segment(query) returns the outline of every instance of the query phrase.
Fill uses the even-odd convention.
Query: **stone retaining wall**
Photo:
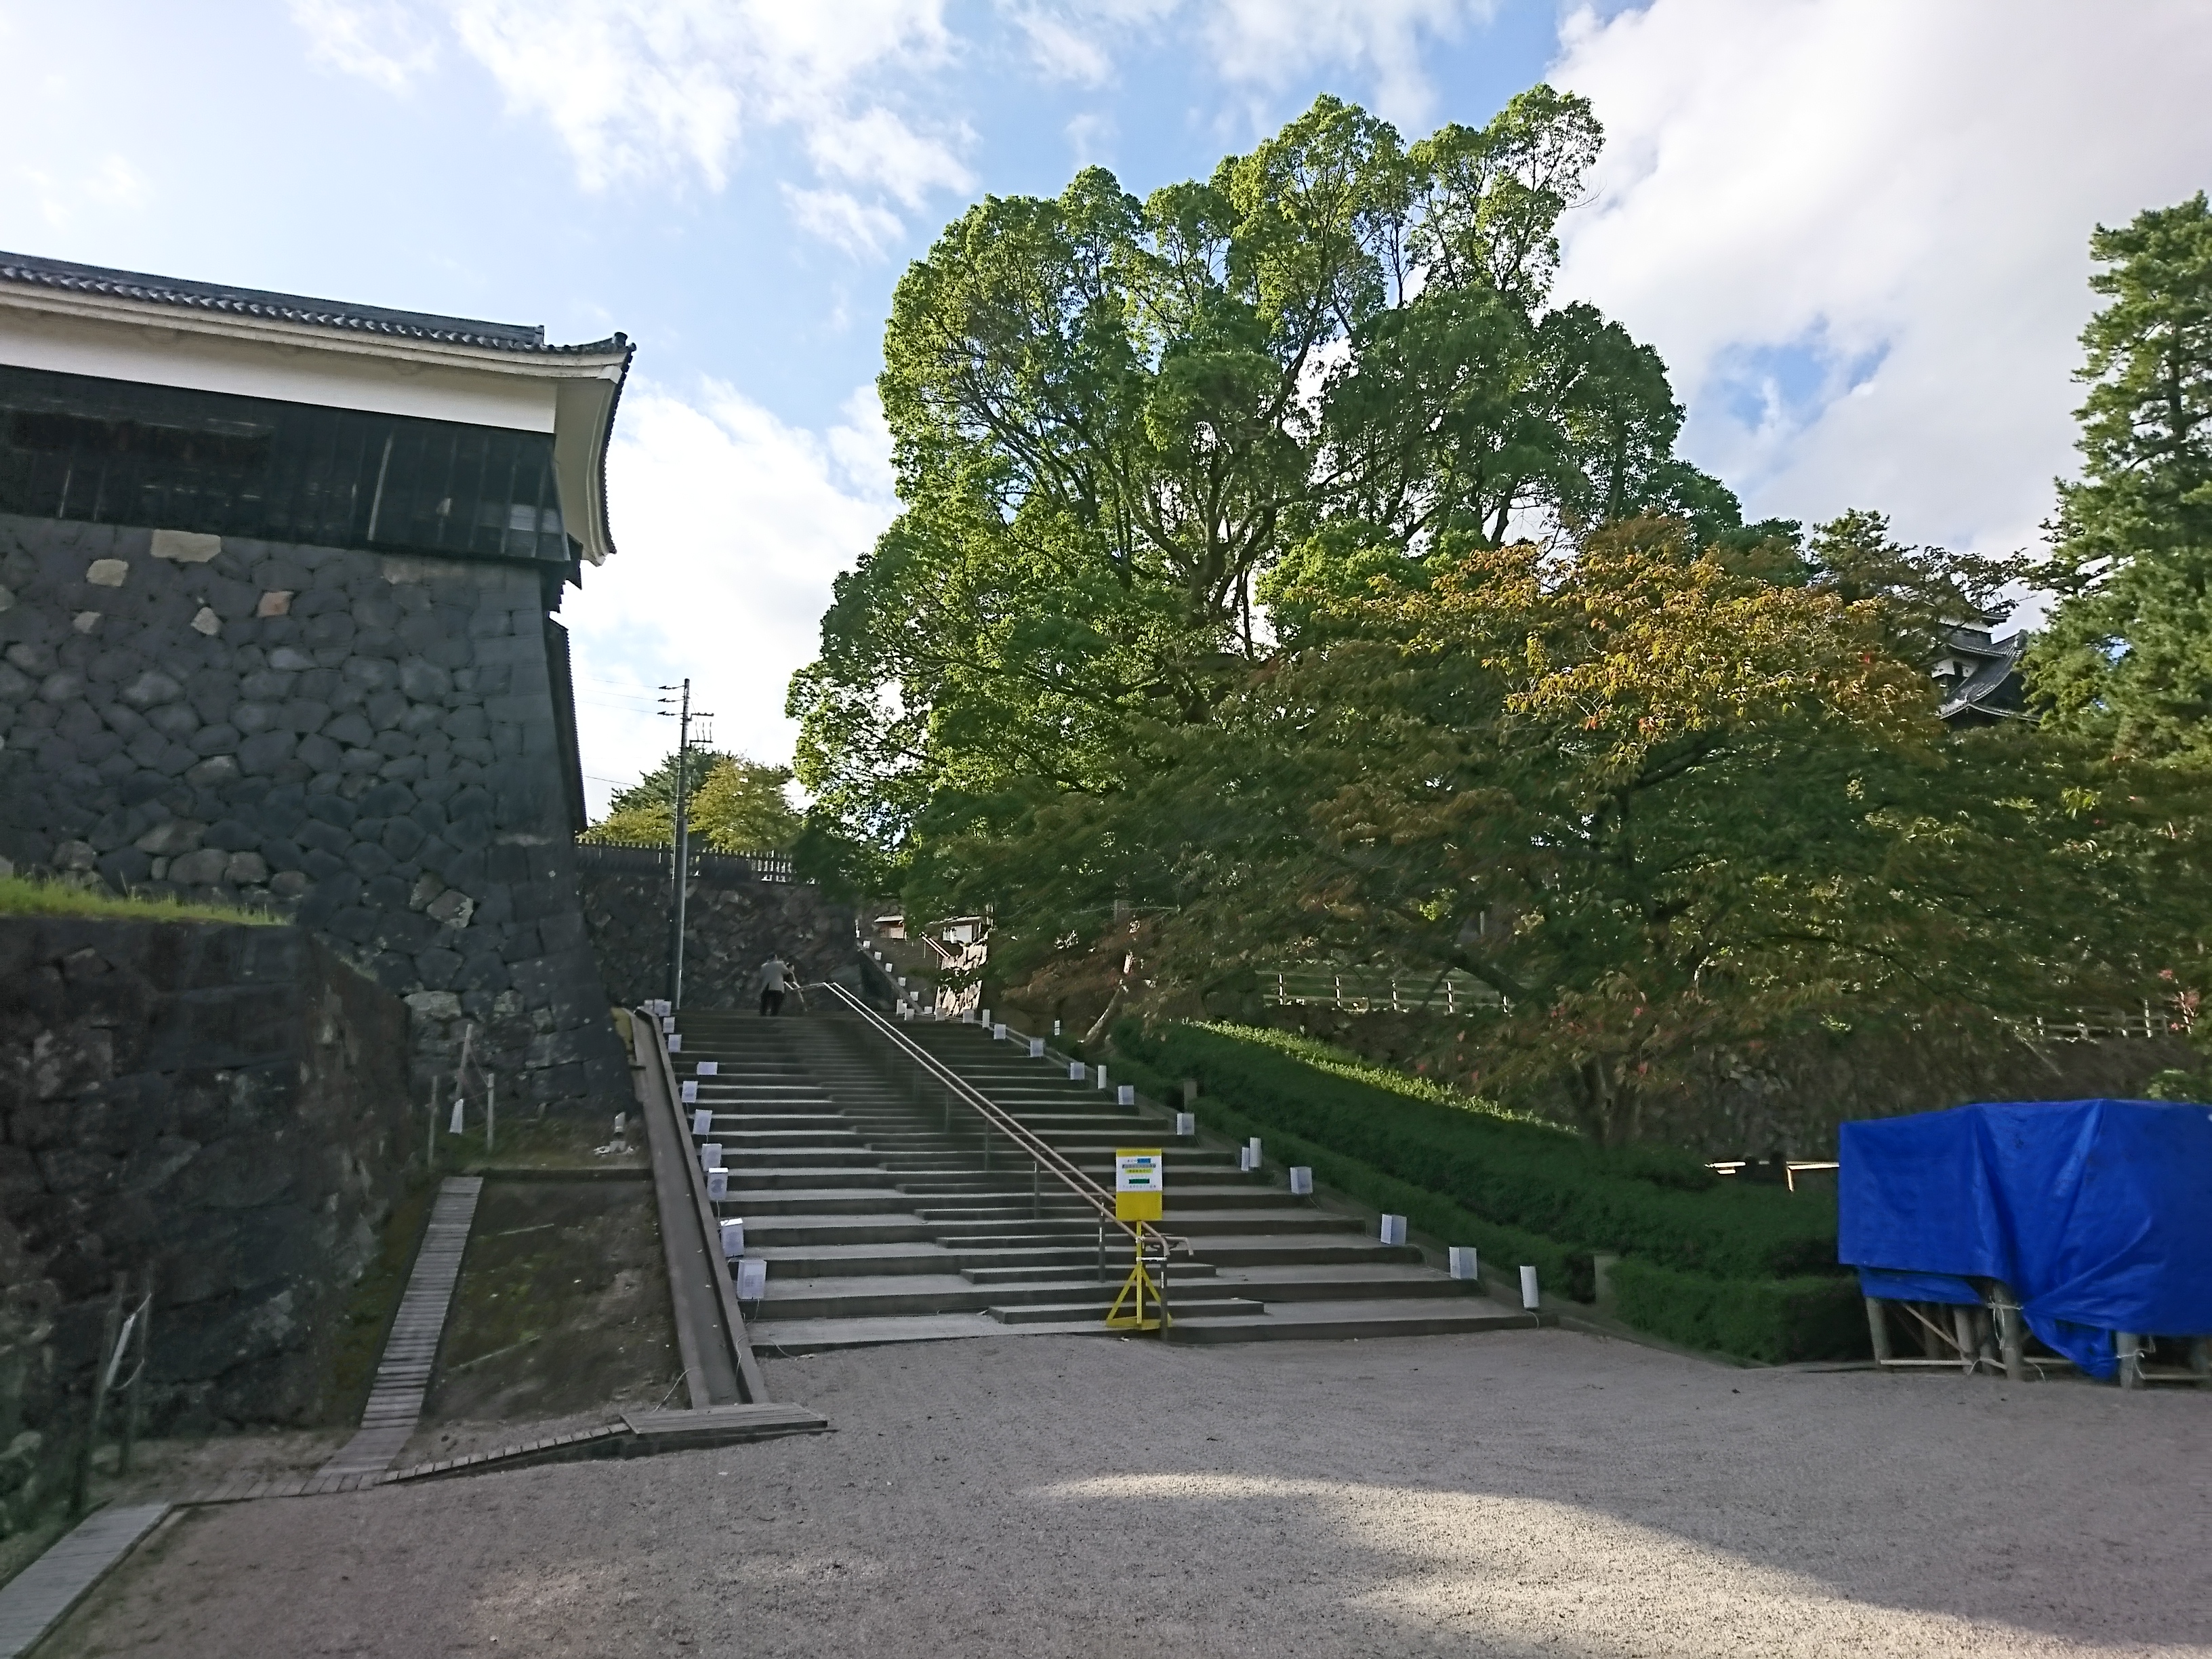
[[[694,1008],[757,1006],[757,968],[773,951],[797,969],[802,981],[842,979],[858,987],[859,973],[852,907],[831,902],[811,884],[703,875],[694,881],[687,900],[686,1005]],[[594,864],[592,848],[584,848],[581,883],[584,912],[609,1002],[630,1006],[666,995],[670,896],[668,874]]]
[[[226,1425],[303,1425],[326,1415],[331,1352],[351,1286],[372,1256],[420,1135],[420,1108],[410,1116],[404,1006],[299,927],[0,917],[0,1535],[54,1499],[68,1480],[110,1292],[118,1273],[154,1271],[157,1287],[147,1402],[149,1431],[199,1431]]]
[[[419,1071],[450,1065],[467,1025],[477,1027],[476,1050],[526,1104],[599,1112],[628,1101],[627,1070],[611,1033],[577,896],[558,654],[542,571],[525,564],[409,556],[0,515],[0,869],[70,874],[114,888],[267,905],[291,914],[410,1004]]]

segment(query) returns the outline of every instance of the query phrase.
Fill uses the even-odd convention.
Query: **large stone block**
[[[42,1097],[9,1103],[0,1152],[0,1230],[10,1292],[52,1308],[49,1322],[0,1370],[0,1420],[50,1436],[66,1455],[110,1287],[118,1273],[155,1270],[157,1339],[147,1402],[151,1432],[220,1422],[302,1425],[334,1404],[317,1398],[347,1289],[363,1265],[416,1139],[409,1127],[404,1011],[307,937],[290,929],[0,918],[0,1077],[31,1079]],[[69,988],[59,1004],[38,991],[49,980]]]
[[[267,775],[275,772],[280,764],[292,757],[297,746],[297,738],[293,732],[284,730],[271,730],[243,738],[236,757],[241,772],[248,775]]]
[[[0,517],[0,580],[17,601],[0,614],[0,726],[15,772],[0,794],[0,854],[21,866],[67,860],[116,884],[211,895],[250,891],[271,896],[397,985],[399,971],[466,983],[496,1046],[503,1021],[530,1030],[596,976],[574,963],[535,976],[528,995],[512,986],[501,946],[526,961],[552,947],[564,953],[580,934],[573,871],[536,856],[488,873],[489,851],[564,841],[568,833],[544,663],[542,585],[536,571],[457,561],[404,560],[236,538],[204,566],[146,561],[146,533]],[[131,561],[131,577],[96,603],[70,600],[94,558]],[[210,826],[201,843],[146,854],[134,843],[170,819]],[[443,918],[411,902],[417,878],[428,872],[455,893]],[[91,635],[72,629],[70,616],[87,608],[104,613]],[[425,1064],[450,1033],[419,1032]],[[204,609],[220,625],[204,637],[190,625]],[[501,698],[493,720],[480,703]]]

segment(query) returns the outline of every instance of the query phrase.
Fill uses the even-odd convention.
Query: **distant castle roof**
[[[1950,725],[1975,725],[2026,717],[2024,686],[2019,663],[2031,636],[2024,631],[1994,640],[1988,628],[1956,626],[1948,630],[1936,665],[1937,678],[1946,684],[1937,716]]]

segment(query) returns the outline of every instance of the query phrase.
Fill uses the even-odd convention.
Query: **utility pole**
[[[689,788],[689,752],[694,720],[702,724],[701,742],[711,740],[704,724],[712,716],[704,711],[694,712],[690,705],[690,682],[687,676],[679,684],[663,685],[662,692],[679,694],[676,709],[662,708],[663,716],[679,719],[679,738],[675,780],[672,889],[667,998],[672,1008],[680,1010],[683,1005],[683,967],[688,893],[689,847],[688,807]]]

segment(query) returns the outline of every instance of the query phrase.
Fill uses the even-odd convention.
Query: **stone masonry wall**
[[[695,1008],[757,1007],[757,969],[773,951],[797,969],[802,982],[838,978],[860,988],[852,907],[830,902],[811,884],[743,878],[719,881],[704,876],[694,882],[687,900],[686,1006]],[[592,868],[586,848],[582,884],[585,913],[609,1000],[629,1006],[666,995],[669,889],[667,875]]]
[[[0,1536],[22,1523],[64,1491],[82,1424],[106,1310],[118,1273],[154,1271],[156,1287],[146,1402],[149,1430],[177,1432],[235,1424],[296,1425],[327,1415],[330,1352],[349,1287],[370,1259],[420,1137],[404,1073],[406,1008],[298,927],[17,917],[0,918]]]
[[[549,674],[541,572],[527,566],[415,557],[0,515],[0,869],[75,874],[118,889],[266,904],[290,914],[409,1003],[417,1073],[451,1063],[467,1025],[477,1027],[476,1051],[531,1105],[597,1111],[628,1100],[627,1072],[609,1024],[580,906]]]

